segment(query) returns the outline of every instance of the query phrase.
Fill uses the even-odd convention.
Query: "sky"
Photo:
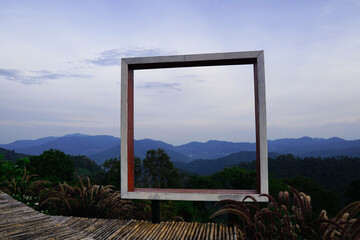
[[[174,1],[117,1],[113,0],[95,1],[14,1],[0,0],[0,143],[4,144],[21,139],[35,139],[47,136],[60,136],[73,133],[120,136],[120,58],[133,57],[264,50],[268,139],[295,138],[305,136],[327,138],[335,136],[350,140],[360,138],[360,1],[352,1],[264,1],[192,1],[188,0]],[[251,65],[176,69],[143,70],[135,71],[135,139],[150,138],[177,145],[193,141],[205,142],[212,139],[238,142],[255,140],[252,70]]]

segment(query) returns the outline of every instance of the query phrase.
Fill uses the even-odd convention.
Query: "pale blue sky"
[[[0,144],[20,139],[33,139],[50,135],[59,136],[76,132],[88,134],[106,134],[120,136],[120,61],[121,57],[261,50],[265,50],[268,132],[269,139],[306,136],[326,138],[336,136],[348,139],[360,139],[360,131],[360,1],[154,1],[6,1],[0,0]],[[135,72],[136,90],[135,137],[139,139],[147,137],[175,144],[213,139],[232,141],[253,141],[253,128],[251,68],[230,68],[230,70],[218,69],[186,69],[169,72]]]

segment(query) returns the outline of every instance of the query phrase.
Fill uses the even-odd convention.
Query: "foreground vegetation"
[[[345,207],[333,218],[329,219],[325,210],[322,210],[318,216],[313,216],[310,196],[309,196],[290,187],[291,197],[287,191],[278,193],[278,201],[270,195],[266,195],[269,199],[269,204],[265,207],[261,207],[254,198],[250,204],[244,201],[240,202],[225,200],[218,204],[225,204],[220,209],[210,217],[212,218],[225,214],[232,214],[234,223],[240,225],[242,239],[323,239],[360,239],[360,202],[355,202]]]
[[[206,222],[211,221],[224,221],[241,225],[244,236],[256,239],[264,238],[269,239],[275,238],[298,239],[305,236],[309,239],[337,239],[353,239],[360,234],[360,224],[359,220],[360,204],[359,200],[360,180],[355,179],[344,189],[343,195],[326,189],[312,178],[299,176],[282,178],[269,177],[270,189],[269,204],[226,201],[219,204],[226,204],[217,211],[217,205],[209,202],[161,201],[161,214],[162,220],[178,220]],[[120,161],[116,159],[109,159],[100,167],[84,156],[69,156],[58,150],[49,150],[38,156],[31,156],[9,161],[0,154],[0,186],[1,190],[10,194],[15,198],[40,211],[50,214],[105,218],[131,218],[151,220],[151,201],[132,201],[121,199],[119,190],[120,186]],[[144,160],[135,157],[135,183],[137,187],[215,189],[236,189],[255,188],[256,182],[256,172],[251,169],[251,162],[247,166],[227,168],[209,176],[201,176],[179,171],[172,164],[169,157],[163,149],[149,150]],[[301,163],[291,155],[283,155],[269,161],[283,161],[288,158],[290,162]],[[341,210],[341,200],[346,201],[351,204]],[[358,160],[354,158],[348,164],[357,164]],[[301,165],[297,171],[301,171]],[[291,197],[288,192],[292,193]]]

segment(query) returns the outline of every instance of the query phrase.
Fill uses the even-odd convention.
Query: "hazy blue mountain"
[[[20,148],[30,147],[40,145],[53,140],[57,139],[59,137],[55,137],[49,136],[51,137],[46,137],[35,140],[18,140],[8,144],[0,144],[0,148],[1,147],[11,150],[14,150]]]
[[[80,135],[82,136],[76,135],[70,136],[72,135],[66,135],[62,137],[56,137],[46,138],[35,140],[31,143],[27,141],[21,146],[21,141],[17,141],[17,143],[14,147],[14,143],[3,146],[4,148],[14,150],[19,153],[27,154],[32,155],[38,155],[47,150],[52,149],[57,149],[71,155],[84,155],[88,156],[107,149],[112,146],[119,144],[120,139],[112,136],[103,135],[93,136]]]
[[[341,156],[356,157],[360,157],[360,147],[353,147],[351,148],[340,149],[332,148],[328,148],[320,150],[313,151],[307,152],[304,154],[299,155],[299,156],[304,157],[311,157],[309,156],[318,157],[324,157]]]
[[[140,147],[144,149],[156,149],[161,148],[167,150],[175,150],[175,148],[173,145],[166,143],[162,141],[158,141],[150,139],[144,139],[140,140],[135,140],[135,143],[137,143],[139,147],[140,149]]]
[[[274,152],[283,154],[290,153],[294,155],[301,156],[314,156],[311,154],[315,154],[322,157],[326,156],[339,155],[347,155],[346,149],[360,148],[360,140],[352,140],[350,141],[335,137],[327,139],[321,138],[317,138],[304,137],[296,139],[292,138],[288,138],[275,140],[270,140],[268,144],[268,150]],[[360,151],[351,154],[354,156],[360,156]]]
[[[91,135],[89,135],[77,133],[73,133],[75,134],[69,134],[62,136],[65,137],[87,137]]]
[[[90,155],[89,158],[96,162],[96,163],[100,165],[106,161],[106,160],[114,158],[119,158],[120,154],[120,144],[118,144],[103,151]]]
[[[145,139],[143,140],[135,140],[134,143],[134,155],[142,159],[146,158],[146,153],[148,150],[162,148],[166,151],[172,161],[188,162],[194,159],[192,159],[185,155],[171,149],[175,148],[171,145],[160,141],[156,141],[149,139]],[[116,158],[120,157],[120,144],[119,144],[101,152],[99,152],[90,156],[90,158],[99,164],[101,164],[106,160],[112,158]]]
[[[164,149],[169,156],[171,160],[171,161],[176,162],[174,161],[187,162],[193,160],[192,158],[181,152],[176,150],[176,148],[172,145],[161,141],[157,141],[150,139],[144,139],[140,140],[135,140],[134,143],[134,155],[142,159],[146,157],[146,153],[148,150],[161,148]]]
[[[44,151],[52,148],[61,150],[67,154],[76,155],[86,155],[98,163],[102,164],[105,160],[120,156],[120,139],[112,136],[104,135],[92,136],[76,133],[67,135],[60,137],[47,137],[34,140],[22,140],[7,144],[0,145],[0,147],[18,152],[23,154],[36,155],[40,154]],[[233,153],[248,151],[255,151],[256,143],[240,142],[231,142],[212,140],[204,143],[198,142],[192,142],[178,146],[174,146],[165,142],[148,139],[134,140],[134,151],[135,155],[141,158],[145,157],[147,150],[162,148],[167,152],[173,162],[189,162],[195,159],[217,159]],[[360,140],[354,140],[350,141],[339,138],[332,138],[328,139],[318,138],[303,137],[298,139],[292,138],[288,138],[268,141],[268,148],[269,152],[275,152],[281,154],[285,154],[290,153],[294,155],[302,157],[307,156],[318,156],[323,157],[343,155],[345,156],[360,157]]]
[[[223,141],[211,140],[205,143],[197,142],[192,142],[182,145],[175,147],[175,150],[184,154],[194,159],[214,159],[229,155],[229,154],[241,151],[255,151],[257,146],[253,143],[246,143],[248,142],[238,143],[229,142]]]
[[[287,154],[289,153],[298,156],[318,156],[322,157],[343,155],[348,156],[360,156],[360,140],[346,140],[334,137],[329,139],[319,138],[301,137],[303,138],[288,138],[268,141],[268,152],[275,152],[281,154]],[[175,147],[175,150],[195,159],[213,159],[229,155],[236,152],[245,151],[255,151],[256,147],[256,143],[240,142],[236,143],[232,142],[218,141],[213,140],[204,143],[198,142],[193,142]]]
[[[238,166],[242,162],[250,162],[256,159],[256,151],[242,151],[240,152],[234,153],[222,158],[207,160],[209,159],[199,159],[186,163],[178,162],[174,162],[175,167],[184,170],[201,175],[209,175],[222,170],[227,167]],[[269,152],[269,157],[273,158],[278,156],[278,154]]]

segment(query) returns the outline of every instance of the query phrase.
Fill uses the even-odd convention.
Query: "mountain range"
[[[185,170],[185,171],[201,175],[210,175],[217,172],[222,170],[227,167],[233,167],[238,165],[243,162],[250,162],[256,159],[256,151],[240,151],[242,152],[233,153],[224,157],[216,159],[198,159],[187,163],[181,162],[173,162],[174,166],[179,169]],[[269,152],[268,156],[271,158],[275,158],[280,154]]]
[[[1,148],[15,151],[19,153],[31,155],[40,155],[44,150],[54,149],[58,149],[70,155],[83,155],[87,156],[99,164],[110,158],[116,158],[120,156],[120,139],[109,135],[99,135],[93,136],[77,133],[58,137],[46,137],[34,140],[20,140],[7,144],[0,144]],[[247,142],[232,142],[213,140],[206,142],[192,142],[182,145],[176,146],[160,141],[150,139],[134,140],[134,151],[135,155],[141,158],[145,158],[147,150],[162,148],[167,152],[173,162],[181,162],[177,165],[188,163],[195,164],[200,160],[220,159],[235,153],[244,152],[254,152],[256,148],[256,144]],[[335,137],[327,139],[319,138],[301,137],[303,138],[287,138],[268,141],[268,148],[269,154],[292,154],[296,156],[303,157],[307,156],[322,157],[336,156],[341,155],[353,157],[360,157],[360,140],[346,140]]]

